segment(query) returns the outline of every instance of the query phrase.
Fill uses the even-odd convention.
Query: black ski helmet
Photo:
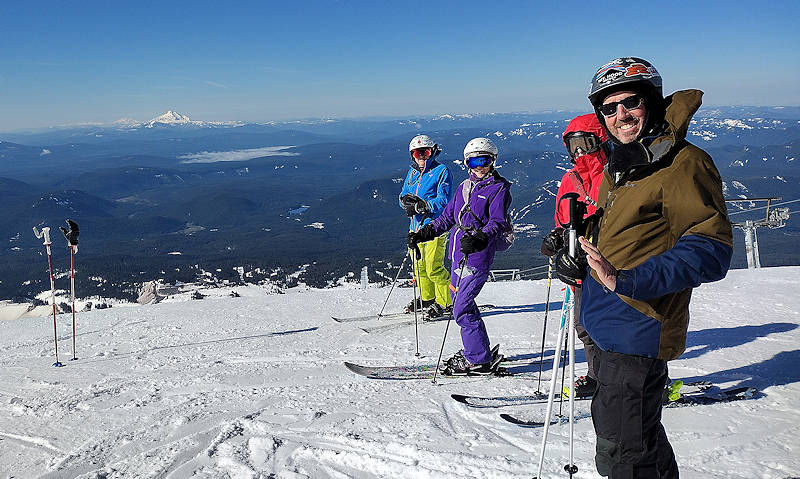
[[[654,66],[646,60],[635,57],[624,57],[615,59],[600,67],[592,78],[590,92],[588,98],[593,106],[597,106],[602,99],[615,90],[620,90],[627,86],[633,87],[635,85],[625,85],[636,82],[647,88],[651,89],[663,98],[662,85],[662,78]]]
[[[648,61],[637,57],[619,57],[608,62],[599,68],[592,78],[588,97],[600,122],[606,129],[603,117],[598,111],[598,107],[607,96],[617,91],[630,90],[641,93],[645,99],[645,105],[647,109],[647,118],[640,137],[649,134],[649,132],[663,123],[664,109],[664,101],[661,76],[654,66]]]

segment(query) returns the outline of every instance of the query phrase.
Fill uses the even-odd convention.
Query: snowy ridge
[[[153,128],[157,126],[186,126],[188,125],[204,127],[211,126],[231,126],[242,125],[245,123],[239,122],[222,122],[218,121],[208,122],[191,120],[188,116],[179,113],[169,109],[167,112],[146,122],[138,124],[119,120],[125,122],[120,126],[133,127],[138,127]]]
[[[0,322],[0,347],[4,352],[0,389],[0,477],[138,477],[447,478],[530,478],[537,465],[541,431],[505,423],[494,409],[470,409],[450,399],[452,393],[484,396],[534,394],[537,380],[517,378],[442,378],[437,387],[428,380],[390,382],[370,380],[347,371],[344,361],[375,365],[429,363],[436,360],[445,322],[420,328],[420,359],[415,359],[414,325],[373,335],[362,333],[354,326],[332,322],[330,315],[377,313],[390,288],[361,289],[352,284],[322,291],[298,287],[276,295],[255,286],[201,290],[207,298],[78,313],[77,361],[71,361],[71,315],[58,315],[59,353],[64,368],[53,368],[52,317],[28,318]],[[725,280],[698,288],[694,294],[687,353],[669,365],[672,378],[710,381],[722,388],[748,384],[763,390],[765,397],[736,403],[665,410],[664,423],[676,453],[682,478],[725,479],[747,478],[782,479],[800,476],[800,408],[796,399],[800,393],[800,299],[795,293],[800,266],[731,271]],[[546,281],[488,283],[478,300],[499,306],[483,314],[492,342],[501,344],[501,352],[516,359],[508,368],[521,372],[537,372]],[[576,421],[575,457],[579,478],[599,478],[593,467],[594,437],[591,420]],[[546,477],[563,477],[567,456],[567,425],[553,425],[544,464]],[[550,312],[542,384],[549,380],[557,313]],[[397,311],[412,297],[409,288],[395,288],[386,311]],[[542,417],[545,408],[514,406],[501,410],[519,417]],[[459,335],[451,326],[444,353],[451,354],[460,347]],[[552,286],[551,301],[556,307],[563,297],[557,281]],[[585,372],[583,353],[578,348],[576,372]]]

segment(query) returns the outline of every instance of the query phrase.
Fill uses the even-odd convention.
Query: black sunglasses
[[[626,111],[634,110],[642,107],[644,98],[639,95],[633,95],[620,101],[606,104],[598,106],[598,111],[605,117],[612,117],[616,115],[618,105],[622,105]]]

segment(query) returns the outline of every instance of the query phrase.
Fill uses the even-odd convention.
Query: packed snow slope
[[[415,358],[415,327],[411,325],[366,334],[358,327],[377,322],[335,323],[330,316],[352,316],[378,312],[390,288],[343,287],[327,290],[296,288],[279,296],[251,286],[237,289],[241,297],[229,297],[230,290],[206,291],[210,296],[200,301],[177,301],[133,308],[115,308],[78,314],[77,361],[72,361],[71,315],[59,315],[59,357],[66,366],[54,368],[52,318],[28,318],[0,322],[0,477],[93,478],[207,477],[344,478],[530,478],[536,473],[542,430],[516,426],[499,419],[499,413],[542,419],[545,408],[541,405],[472,409],[450,399],[452,393],[487,396],[536,393],[547,281],[488,282],[478,301],[499,306],[484,315],[492,343],[500,342],[502,352],[515,360],[507,365],[517,376],[498,378],[450,378],[397,381],[366,379],[345,369],[343,360],[370,365],[435,364],[446,322],[423,324],[419,326],[419,358]],[[663,420],[677,456],[683,478],[742,478],[783,479],[800,476],[800,307],[800,266],[731,271],[725,280],[695,290],[687,353],[669,365],[672,378],[708,380],[721,387],[752,385],[764,392],[759,398],[723,404],[665,409]],[[576,478],[597,478],[593,462],[594,434],[586,402],[578,403],[575,442]],[[568,425],[552,426],[544,461],[544,477],[566,477]],[[561,298],[561,283],[553,282],[541,390],[548,386]],[[398,310],[413,296],[410,289],[394,289],[386,311]],[[461,347],[457,325],[451,324],[444,353],[451,354]],[[585,373],[583,350],[577,351],[577,372]]]

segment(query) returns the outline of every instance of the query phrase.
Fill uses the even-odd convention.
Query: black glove
[[[411,194],[407,194],[401,198],[402,205],[405,210],[407,215],[410,217],[418,214],[422,214],[427,212],[427,205],[425,201],[415,195]]]
[[[586,277],[588,264],[586,257],[586,253],[578,246],[576,253],[578,258],[569,257],[568,248],[564,247],[556,254],[554,262],[558,278],[563,282],[569,285],[581,287],[579,281],[581,281]]]
[[[435,230],[431,224],[428,224],[416,232],[410,232],[407,236],[407,244],[408,248],[416,252],[417,258],[419,257],[420,251],[417,244],[433,240],[436,236]]]
[[[69,219],[65,219],[69,226],[69,230],[63,226],[59,227],[65,236],[70,246],[77,246],[78,244],[79,228],[77,223]]]
[[[489,238],[483,231],[478,229],[471,233],[465,233],[460,240],[460,251],[466,255],[484,250],[488,245]]]
[[[564,238],[565,232],[564,228],[560,227],[557,227],[544,237],[541,247],[541,253],[549,257],[554,256],[564,246],[565,242]]]

